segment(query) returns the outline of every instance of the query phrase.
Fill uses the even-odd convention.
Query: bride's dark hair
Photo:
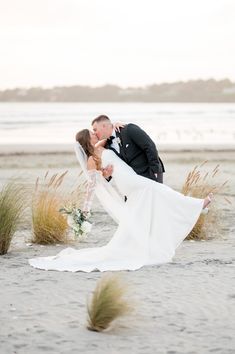
[[[90,140],[90,133],[88,129],[84,129],[80,131],[76,134],[76,141],[80,143],[80,144],[84,150],[88,158],[94,155],[94,148],[91,143]]]
[[[80,143],[80,144],[84,150],[88,158],[91,156],[92,156],[96,164],[98,170],[101,169],[101,160],[95,153],[94,148],[90,141],[90,131],[87,129],[83,129],[76,134],[76,141]]]

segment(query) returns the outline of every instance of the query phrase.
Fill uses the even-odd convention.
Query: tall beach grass
[[[92,331],[100,332],[106,330],[110,327],[114,320],[120,317],[125,316],[131,313],[133,309],[127,296],[127,287],[121,278],[117,275],[104,275],[98,282],[94,291],[91,299],[87,306],[88,314],[88,324],[87,328]]]
[[[15,180],[11,180],[4,185],[0,192],[0,255],[4,255],[8,252],[12,239],[15,233],[21,224],[23,212],[27,206],[26,190],[25,190],[24,186]]]
[[[208,161],[204,161],[201,165],[194,167],[192,171],[189,172],[183,185],[181,192],[185,195],[198,198],[204,198],[208,196],[208,194],[212,192],[214,195],[213,201],[209,206],[209,212],[206,214],[201,214],[197,222],[192,230],[186,239],[193,240],[205,240],[210,238],[219,233],[221,229],[222,222],[222,218],[221,209],[219,204],[221,200],[221,193],[225,191],[228,181],[221,183],[218,182],[216,177],[218,176],[220,172],[219,165],[217,165],[212,169],[205,169],[206,165]],[[224,198],[229,204],[231,202],[226,198]]]
[[[58,211],[65,204],[65,196],[61,190],[61,186],[67,173],[67,171],[61,174],[55,174],[49,177],[49,172],[46,173],[42,181],[38,178],[37,178],[33,194],[32,205],[32,219],[33,237],[32,241],[35,243],[41,244],[68,243],[68,226],[66,218]]]

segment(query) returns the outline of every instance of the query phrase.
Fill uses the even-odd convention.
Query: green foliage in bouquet
[[[81,210],[82,209],[76,208],[75,204],[70,205],[72,206],[65,206],[59,210],[62,214],[67,215],[67,222],[73,231],[76,239],[80,240],[84,239],[91,230],[92,225],[89,221],[88,223],[88,218],[90,217],[90,213],[86,213]]]

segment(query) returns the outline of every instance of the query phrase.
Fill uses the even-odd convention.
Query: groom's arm
[[[145,131],[136,125],[131,123],[132,124],[128,124],[127,129],[128,136],[130,137],[132,141],[144,151],[147,157],[150,166],[152,170],[155,174],[157,174],[161,165],[159,159],[158,152],[155,144]]]

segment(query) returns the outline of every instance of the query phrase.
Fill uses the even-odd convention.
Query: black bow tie
[[[115,136],[111,136],[109,137],[111,138],[107,139],[107,143],[110,144],[112,144],[113,139],[115,139]]]

